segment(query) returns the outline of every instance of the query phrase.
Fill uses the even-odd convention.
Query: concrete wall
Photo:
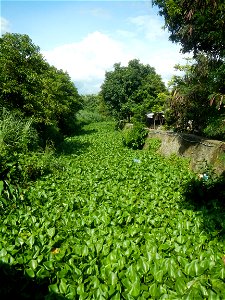
[[[190,165],[193,170],[198,171],[202,169],[207,164],[212,165],[216,172],[220,175],[225,169],[225,142],[214,140],[209,140],[195,135],[189,134],[180,134],[167,131],[153,130],[149,130],[148,138],[152,138],[152,137],[160,139],[162,142],[159,151],[162,155],[168,156],[174,154],[185,157],[190,158]]]

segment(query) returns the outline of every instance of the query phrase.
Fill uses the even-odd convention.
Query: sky
[[[121,1],[78,1],[74,0],[66,1],[49,1],[41,0],[37,1],[29,0],[25,1],[2,0],[0,5],[1,27],[0,35],[7,32],[25,34],[29,35],[35,45],[39,46],[44,57],[51,65],[68,72],[72,80],[75,84],[80,94],[87,94],[98,93],[105,77],[105,72],[112,70],[115,63],[121,63],[124,67],[131,59],[139,59],[141,63],[154,67],[157,73],[161,75],[162,79],[166,84],[176,72],[174,68],[175,64],[179,63],[183,64],[185,56],[180,53],[180,46],[169,41],[169,33],[163,29],[164,21],[163,17],[159,16],[157,7],[152,7],[151,0]]]

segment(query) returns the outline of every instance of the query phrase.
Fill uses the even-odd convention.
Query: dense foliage
[[[187,65],[183,66],[177,66],[178,69],[185,72],[183,76],[175,76],[171,82],[172,89],[172,93],[169,104],[169,108],[167,111],[167,124],[171,125],[178,130],[183,131],[196,132],[200,134],[219,139],[225,139],[225,94],[224,96],[225,64],[221,61],[215,60],[214,62],[203,55],[198,55],[195,60],[188,61]]]
[[[30,186],[17,203],[10,208],[10,213],[2,212],[0,230],[1,298],[6,299],[10,295],[14,298],[56,299],[56,295],[69,299],[223,299],[225,291],[225,277],[223,233],[225,226],[221,208],[214,193],[213,213],[210,215],[206,207],[201,210],[195,211],[193,206],[187,203],[190,199],[183,194],[193,180],[199,180],[188,170],[186,162],[174,157],[167,159],[161,157],[150,151],[136,150],[123,148],[121,131],[114,131],[114,124],[109,123],[90,124],[84,128],[86,134],[66,139],[64,150],[58,160],[63,162],[64,168],[42,178]]]
[[[190,130],[211,137],[219,139],[225,139],[225,117],[224,113],[225,105],[225,87],[224,83],[225,77],[225,65],[224,61],[225,55],[224,49],[225,33],[225,25],[224,21],[225,11],[225,5],[223,0],[189,1],[173,0],[169,1],[165,0],[153,0],[152,3],[158,6],[160,15],[164,16],[165,22],[165,27],[170,31],[170,38],[172,41],[180,44],[184,53],[188,52],[192,52],[195,59],[192,64],[182,70],[185,71],[184,77],[174,77],[172,96],[167,117],[168,124],[172,125],[178,130]]]
[[[141,123],[135,123],[131,126],[126,128],[126,126],[123,130],[123,138],[122,140],[124,145],[130,148],[135,149],[142,149],[145,143],[147,135],[148,135],[148,131],[145,126]]]
[[[102,121],[109,118],[108,112],[105,106],[105,104],[100,94],[89,94],[85,95],[81,95],[81,109],[76,116],[80,124],[86,124],[95,122]]]
[[[224,21],[225,15],[225,5],[223,0],[180,0],[152,0],[153,4],[158,6],[160,13],[165,19],[165,27],[170,31],[170,39],[175,42],[181,44],[183,52],[188,52],[192,51],[196,54],[202,52],[204,52],[214,56],[225,57],[225,25]]]
[[[157,106],[157,109],[161,110],[165,102],[165,98],[166,88],[160,76],[156,73],[154,68],[149,65],[144,65],[136,59],[130,61],[126,67],[118,63],[114,64],[114,70],[106,72],[104,82],[101,88],[101,94],[105,103],[107,106],[110,113],[118,119],[127,119],[129,122],[133,114],[139,122],[148,111],[154,110],[154,106]]]
[[[6,33],[0,39],[0,109],[6,108],[10,111],[15,110],[19,111],[24,117],[32,117],[36,128],[45,139],[54,139],[54,135],[50,136],[51,131],[55,132],[59,131],[63,134],[68,134],[72,132],[76,113],[80,107],[80,98],[77,91],[68,74],[48,64],[41,55],[39,47],[34,45],[28,35],[12,34]]]

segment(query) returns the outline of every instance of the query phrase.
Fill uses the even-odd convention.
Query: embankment
[[[212,166],[216,173],[220,174],[225,171],[225,142],[220,141],[216,140],[211,140],[198,136],[191,134],[176,133],[168,131],[154,130],[149,129],[149,133],[148,138],[157,138],[161,140],[161,146],[159,150],[160,154],[167,156],[174,154],[180,156],[185,157],[190,159],[190,167],[195,171],[199,171],[203,169],[208,165]]]

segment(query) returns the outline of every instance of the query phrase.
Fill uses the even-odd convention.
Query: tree
[[[165,18],[165,27],[169,30],[171,41],[181,44],[183,53],[193,51],[195,55],[201,52],[208,54],[215,57],[225,57],[225,4],[224,0],[152,0],[153,5],[157,5],[159,8],[159,13]]]
[[[64,133],[71,131],[71,124],[74,122],[75,114],[80,107],[80,97],[68,74],[49,65],[44,59],[40,52],[39,47],[34,45],[28,35],[14,34],[7,33],[0,38],[0,105],[10,110],[18,110],[26,117],[32,117],[38,129],[43,133],[44,128],[52,126]]]
[[[188,127],[193,130],[197,130],[208,135],[213,136],[213,132],[217,132],[217,137],[221,136],[225,136],[224,121],[225,85],[225,65],[224,61],[225,55],[225,5],[224,0],[152,0],[153,5],[158,5],[160,15],[164,16],[165,22],[165,27],[170,31],[170,39],[174,42],[181,44],[183,53],[193,52],[195,60],[191,66],[185,66],[185,73],[184,77],[175,77],[173,81],[173,91],[167,116],[167,122],[174,125],[178,130],[186,130]]]
[[[175,127],[181,131],[197,131],[202,134],[205,134],[209,136],[213,136],[212,133],[213,122],[216,127],[221,127],[221,130],[214,128],[217,133],[218,138],[222,132],[224,113],[224,106],[223,102],[224,100],[222,92],[224,87],[225,73],[225,66],[223,62],[217,60],[213,61],[203,54],[198,54],[195,59],[191,60],[184,66],[177,65],[176,68],[181,71],[185,72],[184,76],[174,76],[171,82],[172,90],[172,94],[169,105],[169,109],[166,114],[167,123]],[[209,126],[211,133],[205,129]],[[212,69],[212,64],[214,65],[214,69]],[[218,119],[216,122],[214,118]]]
[[[101,88],[101,94],[110,111],[117,119],[126,118],[130,121],[131,116],[135,114],[135,113],[139,115],[143,114],[154,105],[159,93],[166,92],[165,86],[160,76],[156,73],[154,68],[149,65],[142,64],[136,59],[130,61],[126,67],[123,66],[119,63],[114,64],[114,70],[106,72],[105,76],[105,80]]]

